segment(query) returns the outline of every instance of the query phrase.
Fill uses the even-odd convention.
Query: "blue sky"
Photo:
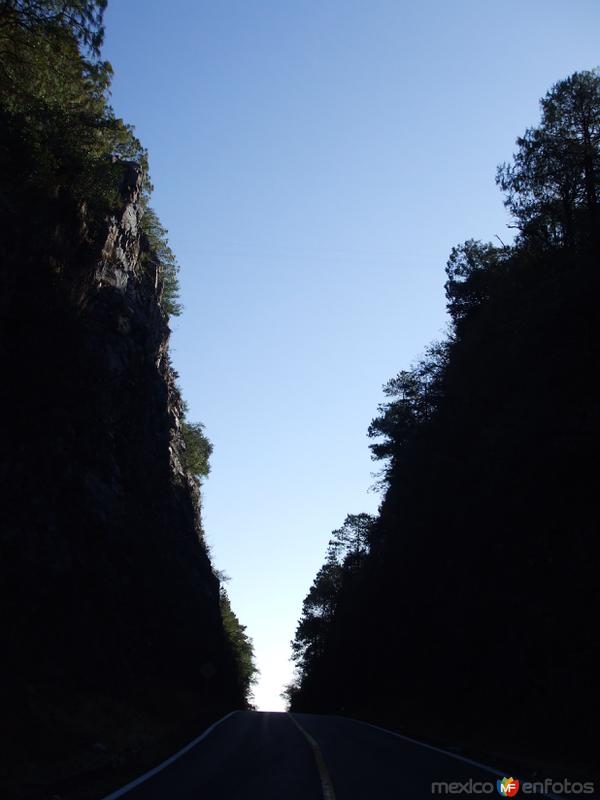
[[[595,0],[402,1],[391,0],[112,0],[108,10],[105,55],[114,66],[113,104],[149,148],[156,207],[180,262],[184,315],[173,322],[172,351],[192,419],[203,421],[214,446],[212,473],[204,488],[204,522],[215,565],[229,574],[232,605],[254,640],[261,677],[255,693],[260,709],[283,708],[279,693],[290,677],[289,648],[304,597],[324,556],[329,535],[351,513],[377,510],[366,430],[382,398],[381,385],[416,358],[445,329],[444,266],[451,246],[468,238],[511,238],[501,197],[494,184],[495,165],[510,158],[516,137],[538,120],[538,100],[557,79],[600,64],[600,4]]]

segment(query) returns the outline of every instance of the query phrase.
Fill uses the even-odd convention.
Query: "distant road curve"
[[[445,792],[432,794],[432,782],[463,784],[467,782],[493,784],[493,792],[461,791],[458,796],[473,798],[497,798],[496,781],[501,775],[494,769],[367,724],[337,716],[238,711],[228,715],[213,725],[193,742],[156,768],[108,796],[104,800],[272,800],[416,800],[455,796]]]

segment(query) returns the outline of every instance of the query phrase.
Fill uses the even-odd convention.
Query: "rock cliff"
[[[1,597],[7,657],[2,666],[2,701],[9,730],[13,765],[21,763],[24,752],[32,765],[69,763],[71,771],[97,762],[86,754],[100,751],[113,758],[177,730],[183,718],[191,726],[245,703],[219,610],[219,588],[202,539],[198,482],[185,471],[181,430],[182,404],[168,356],[169,327],[161,304],[162,280],[150,247],[139,226],[142,173],[134,163],[123,164],[122,200],[100,235],[87,229],[86,209],[56,196],[46,208],[36,211],[38,224],[10,218],[0,241],[4,295],[0,308],[3,412],[0,526],[3,566]]]

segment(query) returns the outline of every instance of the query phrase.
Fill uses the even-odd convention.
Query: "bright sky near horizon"
[[[381,385],[416,358],[445,328],[443,270],[451,246],[468,238],[511,239],[500,193],[494,185],[495,165],[511,157],[516,137],[539,119],[538,100],[557,79],[600,64],[599,0],[454,0],[211,0],[113,0],[108,5],[105,56],[114,66],[113,106],[133,126],[150,153],[154,201],[181,266],[183,316],[173,321],[172,354],[192,419],[203,421],[214,448],[211,477],[204,483],[204,522],[215,565],[232,576],[228,589],[234,609],[254,641],[261,676],[255,692],[257,706],[265,711],[284,708],[279,693],[291,676],[290,646],[304,597],[324,557],[330,532],[342,524],[346,514],[377,509],[366,430],[382,398]]]

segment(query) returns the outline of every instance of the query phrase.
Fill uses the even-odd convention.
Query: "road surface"
[[[192,747],[152,774],[111,794],[106,800],[221,800],[416,800],[435,797],[451,797],[458,794],[472,798],[500,796],[496,790],[497,772],[363,723],[335,716],[257,712],[235,712],[213,727]],[[432,782],[458,783],[463,788],[458,792],[432,794]],[[464,784],[470,780],[488,783],[488,791],[465,791]]]

